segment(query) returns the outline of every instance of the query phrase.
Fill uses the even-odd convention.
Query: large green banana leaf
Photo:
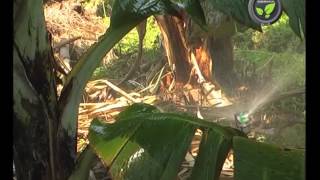
[[[141,104],[134,104],[119,114],[116,123],[112,124],[107,124],[95,119],[90,126],[89,137],[90,145],[94,151],[103,160],[104,164],[108,166],[113,179],[122,180],[122,179],[135,180],[167,180],[176,179],[182,161],[183,161],[196,129],[200,128],[203,132],[200,148],[191,173],[190,179],[195,180],[218,180],[222,169],[223,164],[230,149],[233,148],[235,159],[235,180],[283,180],[287,179],[300,180],[304,179],[304,151],[300,150],[283,150],[274,146],[255,142],[246,138],[246,136],[239,131],[228,127],[223,127],[213,123],[185,115],[181,115],[168,113],[159,113],[157,109],[151,105]]]
[[[239,131],[231,128],[225,128],[215,124],[185,115],[181,115],[168,113],[160,113],[155,107],[145,104],[134,104],[119,114],[116,124],[107,124],[95,119],[91,124],[89,134],[90,145],[99,156],[110,169],[113,179],[125,179],[140,180],[161,179],[166,180],[175,179],[179,171],[180,166],[187,152],[196,129],[199,128],[203,130],[203,138],[200,145],[199,155],[195,162],[195,166],[192,171],[192,179],[206,180],[207,179],[218,179],[225,159],[232,146],[232,140],[233,136],[246,136]]]
[[[260,30],[260,26],[251,19],[248,10],[248,6],[249,0],[206,0],[210,2],[214,8],[230,16],[234,19],[245,25],[254,29]]]
[[[298,149],[283,149],[272,145],[255,142],[251,140],[244,138],[238,137],[234,137],[233,142],[233,147],[235,160],[234,165],[235,163],[235,180],[298,180],[305,180],[305,151]]]
[[[236,20],[242,24],[257,30],[261,30],[261,28],[254,22],[252,20],[249,15],[248,10],[248,6],[249,0],[206,0],[211,3],[213,7],[231,17]],[[301,38],[305,35],[305,0],[280,0],[281,3],[284,11],[286,12],[289,18],[289,23],[293,31]]]
[[[304,37],[305,33],[305,0],[281,0],[283,7],[284,10],[287,14],[289,18],[289,23],[294,32],[301,38]],[[302,33],[301,31],[302,29]]]

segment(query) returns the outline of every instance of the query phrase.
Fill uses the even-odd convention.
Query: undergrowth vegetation
[[[295,36],[293,31],[292,31],[289,26],[288,18],[284,13],[278,21],[270,26],[263,26],[263,33],[256,31],[250,29],[243,33],[238,33],[234,36],[235,60],[235,70],[244,81],[247,80],[259,81],[259,77],[261,83],[266,83],[265,78],[269,78],[270,82],[272,86],[278,86],[280,91],[284,92],[290,90],[298,88],[303,88],[305,85],[305,47],[304,42],[299,37]],[[304,97],[293,97],[288,99],[275,103],[270,107],[275,107],[279,109],[294,111],[301,113],[304,113]],[[262,84],[261,87],[266,84]]]
[[[138,34],[136,29],[132,29],[114,48],[113,50],[117,57],[118,58],[114,58],[108,59],[106,64],[97,68],[92,77],[92,79],[106,78],[117,79],[124,76],[128,72],[124,71],[119,72],[118,69],[124,69],[128,68],[129,69],[131,65],[137,57],[139,40]],[[142,61],[144,62],[153,61],[157,61],[162,53],[161,46],[160,31],[154,18],[148,18],[147,22],[146,33],[144,40],[143,47],[143,52]],[[104,21],[109,22],[109,18],[105,16]]]

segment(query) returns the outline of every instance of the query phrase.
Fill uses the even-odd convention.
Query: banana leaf
[[[289,18],[289,24],[294,32],[301,38],[303,38],[305,35],[305,0],[281,0],[282,5],[284,10],[287,14]]]
[[[212,5],[214,8],[228,15],[237,21],[249,27],[257,30],[262,31],[261,26],[252,20],[249,14],[248,10],[248,6],[249,0],[208,0]]]
[[[248,10],[248,6],[249,0],[206,0],[211,3],[213,7],[231,17],[240,23],[249,27],[257,30],[262,31],[261,27],[251,19]],[[305,0],[280,0],[281,3],[284,11],[286,12],[289,18],[289,23],[291,27],[292,30],[301,38],[303,38],[305,34]]]
[[[112,124],[107,124],[95,119],[90,126],[89,135],[90,145],[109,168],[113,179],[138,179],[140,180],[161,179],[165,180],[176,179],[181,164],[187,152],[195,132],[197,128],[203,129],[204,133],[197,158],[191,175],[192,179],[213,179],[218,180],[220,175],[221,170],[226,157],[231,148],[233,136],[246,136],[239,131],[231,128],[226,128],[209,122],[185,115],[157,112],[157,109],[150,105],[142,104],[134,104],[119,114],[116,123]]]
[[[305,180],[305,151],[300,149],[286,149],[278,147],[268,144],[260,143],[244,138],[238,137],[234,137],[233,143],[233,147],[235,160],[234,164],[235,168],[235,172],[234,174],[235,180],[289,180]]]
[[[140,179],[161,179],[165,180],[176,179],[181,164],[184,159],[193,137],[196,129],[201,128],[203,133],[198,154],[191,172],[190,179],[200,180],[219,179],[223,164],[229,151],[232,148],[234,152],[235,162],[235,172],[234,176],[236,180],[250,180],[287,179],[300,180],[304,179],[304,162],[305,154],[304,150],[296,150],[282,149],[276,146],[257,142],[247,139],[245,135],[238,130],[228,127],[223,127],[213,123],[185,115],[168,113],[160,113],[155,107],[145,104],[134,104],[119,114],[116,123],[112,124],[106,124],[96,119],[92,122],[89,132],[89,137],[90,145],[98,155],[110,169],[110,173],[114,179],[127,179],[131,180]]]

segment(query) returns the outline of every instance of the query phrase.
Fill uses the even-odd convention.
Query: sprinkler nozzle
[[[242,130],[242,131],[246,130],[243,128],[247,128],[250,124],[252,119],[248,112],[240,112],[238,113],[237,113],[234,115],[236,124],[236,126]]]

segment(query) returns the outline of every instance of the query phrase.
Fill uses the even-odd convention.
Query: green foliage
[[[278,53],[261,50],[260,51],[254,50],[235,50],[235,65],[234,69],[243,81],[248,81],[252,80],[262,82],[266,87],[270,82],[275,87],[277,87],[280,92],[283,92],[305,86],[305,55],[303,54],[288,52]],[[304,98],[299,98],[295,99],[291,99],[280,101],[285,104],[277,107],[280,109],[295,109],[300,111],[298,112],[303,112],[304,106]],[[269,75],[271,79],[268,79],[267,83],[264,78]],[[242,76],[244,72],[246,72],[246,76]],[[270,69],[271,60],[272,62],[272,68]]]
[[[119,41],[119,42],[115,47],[116,52],[120,54],[131,54],[135,52],[137,52],[138,42],[138,34],[136,30],[137,29],[132,29],[124,38]]]
[[[284,10],[288,15],[290,18],[289,23],[294,32],[300,37],[304,37],[305,33],[305,0],[281,0],[282,5]]]
[[[192,38],[201,38],[209,36],[218,37],[222,37],[220,38],[232,36],[235,33],[236,29],[236,21],[234,20],[224,13],[216,8],[213,3],[210,3],[210,1],[202,1],[201,4],[204,14],[207,26],[209,30],[207,32],[201,31],[201,30],[196,24],[191,26],[192,28],[193,29],[189,30],[191,33],[188,38],[192,43]]]
[[[128,60],[130,61],[134,61],[134,59],[133,58],[129,59],[125,58],[119,58],[121,59],[117,59],[104,66],[99,66],[94,72],[91,78],[91,80],[104,79],[102,78],[114,79],[118,79],[122,77],[124,77],[127,72],[125,71],[119,71],[119,69],[125,69],[130,67],[127,67]]]
[[[195,164],[192,170],[191,179],[199,180],[208,179],[219,179],[223,164],[231,147],[232,139],[235,134],[224,132],[226,133],[222,133],[213,129],[205,130],[202,138],[198,155],[196,159]]]
[[[218,10],[230,16],[238,21],[243,24],[254,29],[259,30],[260,30],[260,26],[251,19],[248,10],[248,0],[236,0],[238,1],[230,0],[209,0],[210,3]]]
[[[280,53],[282,54],[277,54],[273,63],[274,68],[272,69],[274,78],[277,79],[282,79],[286,76],[288,80],[289,81],[285,82],[287,86],[287,89],[292,89],[295,87],[304,87],[306,74],[305,73],[305,54],[291,53]]]
[[[102,66],[97,67],[93,74],[91,78],[93,80],[102,78],[117,79],[124,77],[127,72],[123,71],[119,72],[119,69],[124,69],[129,68],[128,65],[130,66],[135,59],[138,52],[138,44],[139,40],[137,30],[133,29],[116,44],[114,48],[115,53],[120,57],[117,59],[110,59],[107,63]],[[146,34],[144,39],[143,50],[143,61],[158,61],[162,53],[160,49],[160,31],[158,27],[154,18],[151,17],[147,19],[147,23]],[[104,19],[109,19],[108,17]]]
[[[147,23],[147,27],[146,31],[147,31],[145,36],[144,43],[144,48],[148,51],[150,51],[154,49],[158,49],[160,44],[161,43],[159,39],[160,35],[160,29],[159,29],[157,24],[155,20],[155,18],[151,17],[152,18],[148,18]]]
[[[143,46],[145,52],[152,52],[156,51],[159,47],[159,41],[160,31],[158,27],[157,26],[155,19],[151,17],[147,19],[147,24],[146,33]],[[138,36],[136,29],[132,29],[115,47],[116,52],[123,54],[132,54],[137,52],[138,50],[139,39]]]
[[[239,34],[235,37],[235,44],[237,48],[235,51],[235,70],[240,75],[247,68],[251,66],[256,66],[256,71],[249,69],[246,79],[261,79],[263,83],[265,75],[269,74],[268,63],[271,59],[273,63],[271,74],[271,83],[275,86],[280,86],[280,92],[283,92],[305,86],[305,62],[304,43],[300,39],[296,37],[289,27],[288,21],[288,17],[284,15],[279,21],[271,26],[264,27],[264,33],[257,33],[249,30],[245,33]],[[264,110],[267,112],[279,111],[290,112],[295,112],[298,118],[304,119],[303,113],[305,110],[305,96],[298,96],[272,103],[270,107]],[[251,40],[261,39],[255,42]]]
[[[170,113],[160,113],[155,107],[145,104],[133,104],[119,114],[116,123],[112,124],[107,124],[95,119],[90,126],[89,135],[90,145],[109,168],[111,175],[116,179],[165,179],[163,180],[175,179],[195,132],[195,129],[200,128],[203,132],[202,138],[198,155],[191,173],[191,179],[218,179],[224,162],[227,155],[231,148],[234,149],[236,162],[235,177],[238,180],[251,179],[271,179],[277,177],[276,179],[294,178],[299,179],[303,178],[304,174],[303,167],[304,151],[285,151],[273,146],[252,141],[246,139],[244,134],[233,128],[225,127],[189,116]]]
[[[156,14],[165,13],[173,15],[177,15],[178,13],[175,4],[170,1],[162,0],[138,0],[140,1],[132,0],[118,0],[113,3],[112,10],[113,12],[111,18],[111,23],[110,28],[118,28],[124,25],[123,19],[124,20],[126,20],[127,24],[137,24],[152,15]]]
[[[88,180],[89,172],[90,172],[90,168],[95,157],[95,154],[93,150],[88,145],[82,152],[77,160],[77,165],[73,172],[73,174],[67,179],[70,180]]]
[[[304,166],[305,158],[305,150],[286,149],[282,149],[276,146],[268,144],[260,143],[240,137],[234,137],[233,142],[233,147],[235,159],[235,172],[234,174],[235,180],[245,180],[249,179],[260,180],[273,180],[277,179],[286,180],[301,180],[305,179],[305,164]]]
[[[171,179],[175,179],[176,176],[190,144],[196,128],[202,128],[204,131],[204,138],[200,146],[199,155],[195,162],[195,166],[192,172],[193,179],[218,179],[225,159],[231,147],[233,136],[240,135],[245,136],[237,130],[230,128],[224,128],[218,125],[184,115],[168,113],[160,113],[155,107],[145,104],[134,104],[119,114],[116,123],[108,125],[97,120],[93,121],[90,127],[89,140],[91,145],[99,156],[110,167],[110,171],[114,179],[162,179],[166,180]]]
[[[305,114],[304,116],[305,108],[305,96],[301,96],[299,97],[293,97],[289,99],[285,99],[279,102],[273,103],[271,107],[271,111],[274,110],[288,112],[294,112],[295,118],[299,118],[300,119],[305,120]]]
[[[254,50],[261,49],[274,52],[284,52],[288,51],[297,52],[304,52],[305,49],[304,42],[296,36],[292,30],[289,25],[289,19],[287,15],[283,14],[279,20],[275,23],[270,26],[263,26],[263,33],[258,32],[251,29],[248,30],[243,33],[238,33],[233,37],[235,47],[238,49],[249,49]]]
[[[184,8],[185,10],[190,16],[203,30],[208,31],[208,27],[206,26],[206,22],[203,10],[199,1],[200,0],[184,0],[183,3]]]
[[[282,130],[278,132],[277,136],[272,137],[268,139],[267,137],[266,142],[268,143],[277,144],[279,147],[279,145],[283,147],[292,147],[305,148],[306,136],[306,131],[305,133],[306,127],[306,125],[301,123],[302,124],[297,124],[283,128]]]
[[[271,71],[271,79],[274,86],[279,86],[279,82],[281,85],[280,91],[283,92],[305,86],[305,45],[303,41],[297,37],[290,27],[289,22],[289,18],[284,12],[280,19],[275,23],[270,26],[263,27],[263,33],[257,32],[252,30],[248,30],[243,33],[238,33],[233,37],[235,48],[235,70],[240,75],[245,71],[247,71],[247,79],[261,79],[262,83],[266,84],[264,77],[269,74],[269,70],[270,60],[273,63]],[[264,109],[267,111],[271,111],[275,110],[280,111],[284,111],[297,112],[298,116],[303,118],[302,114],[305,108],[305,98],[301,96],[278,101],[272,104],[269,109]]]

